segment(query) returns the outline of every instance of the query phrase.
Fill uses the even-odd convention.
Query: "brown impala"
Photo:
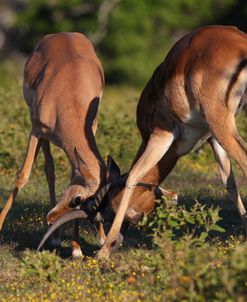
[[[71,210],[73,206],[73,196],[80,196],[83,200],[95,193],[101,183],[104,183],[106,175],[106,167],[98,151],[94,137],[97,126],[96,116],[104,85],[104,76],[101,64],[90,41],[83,35],[79,33],[59,33],[45,36],[36,47],[25,65],[24,74],[23,92],[26,103],[29,107],[32,125],[28,146],[24,162],[17,176],[14,189],[10,195],[0,217],[0,231],[6,215],[19,190],[24,187],[29,177],[32,166],[41,146],[45,159],[45,165],[44,169],[49,187],[51,207],[56,206],[55,185],[55,180],[53,160],[50,150],[50,141],[64,150],[71,164],[72,172],[70,185],[64,193],[59,203],[50,214],[50,223],[66,211]],[[74,250],[75,254],[80,254],[80,250]],[[78,246],[74,241],[74,247]]]
[[[23,91],[25,100],[29,107],[32,124],[28,147],[23,165],[18,174],[15,185],[0,216],[0,231],[7,214],[19,190],[23,188],[29,177],[33,164],[41,146],[45,157],[45,171],[49,187],[51,207],[55,207],[48,213],[48,223],[51,224],[65,213],[73,210],[84,200],[92,195],[107,182],[112,181],[114,176],[114,163],[109,156],[107,168],[98,151],[95,140],[95,134],[97,126],[96,116],[104,85],[104,76],[101,64],[90,41],[83,35],[79,33],[59,33],[45,36],[40,42],[30,56],[25,66],[24,75]],[[53,160],[50,150],[50,141],[64,150],[71,164],[72,172],[70,184],[56,206],[55,180]],[[74,257],[82,254],[78,243],[78,222],[76,222],[72,244]],[[94,215],[99,234],[101,245],[104,241],[105,236],[100,215]]]
[[[210,26],[192,32],[186,35],[174,45],[163,62],[158,66],[142,93],[137,109],[137,124],[142,136],[142,143],[134,162],[121,189],[117,192],[113,185],[107,185],[100,193],[108,191],[109,205],[116,211],[116,216],[103,246],[98,254],[99,258],[108,257],[117,240],[124,219],[128,219],[129,215],[134,213],[136,218],[141,218],[143,213],[147,213],[153,209],[155,203],[148,198],[141,197],[148,194],[161,183],[170,172],[180,157],[194,150],[207,140],[213,149],[222,181],[237,207],[243,222],[245,233],[247,233],[247,215],[236,185],[230,161],[230,157],[236,161],[242,170],[243,174],[247,179],[247,147],[236,129],[235,118],[247,101],[247,35],[234,27]],[[96,208],[101,207],[102,194],[98,194],[94,201]],[[150,184],[150,191],[138,186],[140,182]],[[84,213],[82,208],[79,212]]]

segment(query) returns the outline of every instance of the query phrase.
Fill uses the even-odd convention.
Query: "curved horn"
[[[100,205],[100,204],[104,197],[112,186],[112,183],[110,183],[102,187],[99,191],[95,196],[95,203],[94,207],[98,208]]]
[[[55,231],[63,224],[69,221],[79,218],[85,219],[88,217],[86,213],[84,211],[80,210],[74,210],[76,211],[68,212],[55,221],[47,231],[43,237],[37,249],[37,251],[39,251],[46,241],[51,235],[54,231]]]
[[[110,183],[106,185],[99,190],[98,193],[91,197],[87,200],[87,208],[90,212],[94,212],[97,211],[100,206],[102,201],[104,197],[107,193],[109,190],[111,186],[111,183]]]

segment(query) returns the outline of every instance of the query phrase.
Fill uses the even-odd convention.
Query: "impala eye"
[[[72,208],[74,208],[80,205],[82,201],[81,196],[77,196],[73,198],[72,199],[70,202],[69,206]]]

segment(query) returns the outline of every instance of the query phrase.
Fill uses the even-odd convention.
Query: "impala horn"
[[[51,225],[43,237],[37,249],[37,251],[39,251],[50,236],[55,231],[63,224],[69,221],[80,218],[85,219],[87,219],[88,216],[84,211],[80,210],[73,210],[75,211],[65,213],[63,216],[62,216]]]
[[[85,211],[81,209],[82,210],[73,210],[72,212],[68,212],[66,213],[53,223],[49,228],[43,237],[37,249],[37,251],[39,251],[47,240],[52,234],[54,232],[62,225],[65,223],[78,218],[85,219],[90,218],[90,214],[91,213],[96,213],[102,206],[102,202],[104,198],[110,189],[120,186],[125,184],[125,178],[120,178],[120,179],[112,183],[110,183],[104,186],[93,196],[88,199],[88,200],[81,203],[81,207],[86,206],[86,207]],[[76,200],[73,201],[73,206],[78,206],[79,204],[79,197],[76,197]],[[91,212],[87,214],[86,214],[87,210],[89,212]]]
[[[116,181],[115,181],[104,186],[93,196],[88,199],[86,209],[91,212],[95,212],[100,211],[101,207],[105,207],[105,205],[103,201],[105,196],[106,196],[110,189],[113,189],[119,186],[124,186],[126,181],[125,176],[123,179],[121,176],[121,178]]]
[[[102,202],[104,198],[112,186],[112,184],[110,183],[101,188],[96,194],[88,199],[86,207],[88,211],[93,212],[98,211],[102,204]]]

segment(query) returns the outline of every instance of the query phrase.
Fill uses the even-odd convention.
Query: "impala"
[[[240,167],[246,179],[247,177],[247,147],[238,133],[235,122],[235,117],[241,110],[247,102],[247,35],[234,27],[216,26],[209,26],[189,33],[179,40],[172,48],[162,63],[157,67],[142,93],[137,109],[137,124],[142,137],[142,143],[131,168],[125,178],[122,176],[122,182],[108,184],[97,193],[94,198],[88,199],[86,209],[93,209],[96,213],[99,209],[103,214],[109,206],[116,214],[110,230],[101,249],[98,254],[98,258],[106,258],[116,244],[124,219],[137,221],[141,219],[143,213],[149,213],[154,207],[153,193],[171,171],[179,158],[199,147],[203,142],[208,141],[213,150],[221,178],[232,200],[235,204],[241,217],[246,235],[247,235],[247,214],[236,185],[230,159],[234,159]],[[48,235],[64,222],[79,216],[83,217],[87,216],[84,202],[78,211],[60,218],[52,230],[48,230]]]
[[[95,139],[97,124],[96,116],[104,85],[104,76],[101,64],[90,41],[83,35],[79,33],[59,33],[45,36],[36,47],[25,65],[24,72],[23,94],[26,102],[29,107],[32,125],[28,146],[24,162],[17,176],[15,186],[6,203],[0,215],[0,231],[4,220],[17,194],[25,185],[29,177],[32,167],[41,146],[45,159],[45,171],[50,193],[50,202],[53,209],[48,214],[47,219],[49,224],[53,224],[63,214],[74,210],[79,204],[93,195],[102,187],[104,192],[104,183],[113,181],[117,176],[114,162],[109,156],[106,166],[98,150]],[[53,160],[50,149],[50,142],[63,149],[70,162],[72,171],[71,182],[58,203],[56,205],[55,186],[55,178]],[[72,255],[76,257],[81,255],[81,250],[79,244],[79,228],[78,221],[75,221],[74,236],[72,243]],[[97,227],[100,243],[104,244],[105,236],[101,216],[96,212],[92,219]]]
[[[240,167],[246,179],[247,177],[247,147],[238,133],[235,122],[235,118],[247,101],[247,35],[234,27],[210,26],[189,33],[177,42],[172,48],[162,63],[157,67],[142,93],[137,109],[137,124],[142,136],[142,143],[136,159],[128,174],[124,189],[117,210],[116,216],[103,246],[98,254],[99,258],[107,258],[118,237],[122,223],[128,212],[132,207],[132,199],[136,186],[143,179],[149,182],[149,175],[157,175],[150,180],[158,185],[170,172],[180,157],[194,150],[207,140],[212,148],[217,162],[221,178],[232,200],[236,205],[243,222],[244,230],[247,235],[247,214],[236,185],[231,164],[230,158],[234,159]],[[146,205],[141,204],[140,210]]]
[[[25,185],[29,177],[33,164],[41,146],[45,159],[45,172],[49,188],[50,201],[53,211],[48,215],[50,223],[65,211],[71,211],[76,205],[74,197],[79,195],[81,199],[85,199],[94,194],[101,184],[106,181],[106,166],[100,155],[95,142],[95,134],[97,126],[96,116],[104,85],[104,76],[102,67],[91,43],[82,33],[59,33],[45,36],[39,43],[30,56],[25,65],[23,89],[24,98],[29,108],[32,125],[25,159],[16,179],[15,186],[7,201],[0,215],[0,231],[4,220],[17,194]],[[56,207],[54,164],[50,149],[50,142],[63,149],[69,160],[72,171],[71,181]],[[80,255],[81,251],[77,243],[78,237],[78,226],[76,221],[73,246],[73,255]]]

